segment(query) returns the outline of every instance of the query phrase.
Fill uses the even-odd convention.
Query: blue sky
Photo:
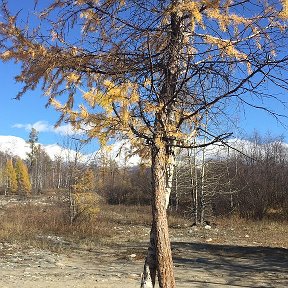
[[[7,135],[18,136],[27,139],[30,131],[32,127],[36,128],[39,132],[39,141],[44,144],[59,143],[64,136],[71,131],[70,125],[64,125],[56,129],[53,126],[58,119],[59,114],[51,108],[45,108],[45,104],[47,99],[42,93],[40,89],[27,92],[20,101],[14,99],[22,85],[16,83],[14,79],[20,67],[12,62],[4,63],[0,62],[0,95],[1,99],[0,114],[0,135]],[[273,117],[264,112],[250,108],[245,108],[245,113],[242,111],[233,117],[238,119],[236,125],[231,125],[229,132],[234,132],[235,137],[244,137],[250,134],[255,130],[262,134],[269,132],[274,136],[284,135],[288,143],[288,133],[287,128],[278,123]],[[272,109],[280,114],[288,115],[288,110],[283,109],[280,104],[274,101],[265,103]],[[20,5],[30,5],[34,1],[29,0],[20,2],[15,0],[10,0],[9,5],[13,10],[21,8]],[[283,124],[288,125],[288,120],[283,118]],[[284,99],[288,96],[283,95]],[[275,89],[275,93],[279,92]],[[239,129],[235,129],[237,125]]]
[[[39,132],[39,141],[44,144],[50,144],[58,142],[61,142],[61,138],[71,132],[71,127],[66,125],[54,130],[54,125],[59,116],[58,113],[51,108],[45,108],[47,98],[42,95],[42,91],[40,89],[27,92],[20,101],[15,99],[15,97],[21,88],[21,84],[17,83],[14,78],[20,70],[20,65],[10,62],[0,63],[0,96],[2,100],[0,108],[0,135],[9,135],[21,137],[27,139],[30,131],[32,127],[36,128]],[[34,0],[18,1],[14,0],[10,0],[8,4],[13,13],[23,8],[24,11],[32,11]]]
[[[47,100],[47,97],[43,96],[41,89],[27,92],[20,100],[16,100],[15,97],[22,86],[16,82],[14,78],[19,68],[15,63],[4,63],[0,62],[0,88],[1,86],[0,95],[2,102],[0,108],[0,120],[1,126],[0,131],[0,135],[7,135],[18,136],[27,139],[27,138],[32,127],[36,128],[39,132],[39,140],[44,144],[49,144],[59,142],[61,138],[71,132],[71,127],[68,125],[63,125],[55,130],[54,125],[60,115],[52,108],[45,108],[45,104]]]

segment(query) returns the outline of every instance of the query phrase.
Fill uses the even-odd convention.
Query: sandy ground
[[[0,288],[26,288],[31,287],[40,288],[85,287],[89,288],[96,287],[124,287],[129,288],[140,287],[139,282],[145,251],[146,243],[135,244],[127,242],[116,246],[110,245],[102,246],[98,249],[90,250],[71,248],[62,253],[57,253],[33,248],[19,249],[19,246],[0,242]],[[195,243],[186,241],[173,242],[173,252],[177,287],[272,287],[288,287],[288,250],[283,248],[247,247],[223,245],[207,243]]]
[[[32,247],[29,243],[5,242],[0,242],[0,288],[94,288],[123,288],[139,288],[141,274],[148,244],[147,242],[150,229],[148,226],[122,225],[115,226],[116,236],[108,241],[90,247],[82,245],[81,247],[70,241],[53,235],[45,236],[44,243],[50,243],[49,250]],[[266,229],[253,229],[246,226],[234,225],[218,225],[214,227],[200,228],[188,226],[182,227],[178,226],[170,229],[177,287],[217,288],[230,287],[288,287],[288,230],[285,224],[278,227],[262,226]]]

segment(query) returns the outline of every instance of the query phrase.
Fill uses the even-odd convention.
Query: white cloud
[[[62,125],[55,128],[53,127],[54,132],[61,135],[67,135],[82,134],[83,132],[78,130],[72,129],[74,128],[70,125],[72,124],[65,124],[67,125]]]
[[[39,132],[44,132],[49,131],[49,128],[48,123],[47,123],[43,121],[39,121],[33,124],[20,124],[18,123],[13,125],[13,128],[17,128],[24,129],[28,131],[29,131],[33,128],[34,128]]]
[[[49,132],[62,135],[65,136],[71,135],[80,134],[83,132],[78,130],[74,130],[71,124],[67,124],[56,127],[56,128],[52,125],[51,125],[46,121],[38,121],[32,124],[28,123],[29,124],[22,124],[18,123],[13,125],[13,128],[17,128],[24,129],[27,131],[29,131],[33,128],[37,130],[39,132]]]

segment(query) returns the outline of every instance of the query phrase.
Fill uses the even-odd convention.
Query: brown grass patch
[[[99,206],[100,210],[96,217],[80,218],[71,225],[69,219],[69,214],[68,203],[64,202],[61,197],[56,201],[47,197],[42,202],[38,199],[29,201],[25,199],[2,206],[0,212],[0,241],[14,243],[42,248],[57,249],[63,249],[68,248],[72,245],[77,245],[84,248],[92,248],[100,243],[111,243],[115,244],[129,241],[133,242],[148,241],[151,222],[151,207],[147,206],[136,206],[110,205],[103,203]],[[198,229],[197,235],[194,233],[200,239],[205,239],[210,237],[218,243],[268,246],[273,247],[288,247],[288,222],[278,222],[270,220],[260,221],[248,221],[234,216],[230,218],[221,218],[215,219],[217,226],[211,230],[207,230],[203,228]],[[184,219],[176,213],[169,212],[169,223],[172,235],[190,235],[191,225],[191,221]]]
[[[227,239],[239,239],[239,241],[246,238],[246,242],[247,242],[251,245],[258,246],[256,245],[271,247],[281,247],[288,248],[288,221],[277,221],[269,219],[258,221],[247,220],[234,216],[230,218],[218,218],[217,223],[222,230],[226,231],[226,235]]]
[[[129,241],[136,241],[143,230],[137,226],[144,226],[149,228],[151,223],[151,216],[150,207],[115,205],[108,205],[103,202],[100,206],[99,213],[94,217],[81,217],[72,224],[70,223],[68,203],[64,203],[60,196],[58,200],[47,198],[39,204],[39,198],[31,199],[26,199],[8,204],[2,208],[0,216],[0,241],[16,243],[22,243],[27,246],[32,245],[40,248],[58,245],[69,242],[73,245],[77,245],[92,246],[101,242],[112,241],[116,241],[124,237]],[[57,240],[58,238],[63,240]]]

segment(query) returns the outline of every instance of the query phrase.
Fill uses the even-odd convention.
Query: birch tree
[[[202,125],[206,110],[216,117],[223,110],[224,104],[237,101],[277,115],[267,107],[254,104],[253,100],[258,97],[276,97],[267,91],[267,83],[287,89],[286,67],[288,58],[286,54],[287,49],[286,10],[278,0],[266,1],[201,0],[197,1],[179,0],[156,1],[94,0],[53,0],[48,7],[39,13],[39,21],[28,24],[30,20],[20,22],[23,12],[13,16],[3,1],[0,29],[0,41],[1,59],[5,61],[14,59],[22,68],[16,80],[24,84],[18,98],[30,89],[35,89],[39,84],[48,98],[48,105],[53,105],[60,113],[59,123],[66,120],[76,128],[85,130],[88,138],[98,138],[103,146],[109,139],[128,138],[136,149],[146,145],[150,148],[152,177],[152,206],[153,220],[149,252],[145,264],[141,287],[154,287],[157,274],[160,287],[175,287],[175,282],[166,211],[171,190],[175,147],[190,148],[208,145],[227,138],[231,131],[224,132],[203,130]],[[205,144],[198,143],[205,136],[207,140]],[[38,29],[34,23],[40,23]],[[20,23],[28,23],[25,27]]]

